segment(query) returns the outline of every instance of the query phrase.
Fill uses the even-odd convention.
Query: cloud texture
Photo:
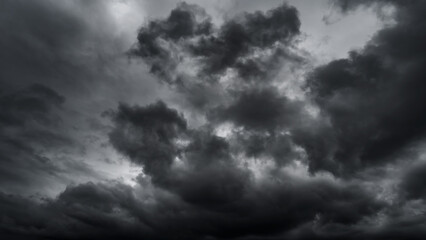
[[[285,2],[266,11],[245,12],[227,17],[217,25],[208,10],[191,3],[179,2],[167,16],[145,21],[134,36],[131,47],[111,33],[121,28],[108,21],[114,16],[105,2],[73,1],[71,5],[50,1],[42,1],[25,4],[20,1],[0,2],[0,28],[6,35],[1,39],[0,78],[0,235],[6,239],[315,239],[422,239],[425,233],[426,185],[424,150],[426,113],[425,84],[426,47],[425,2],[418,0],[407,1],[379,0],[364,1],[334,0],[329,4],[341,16],[373,8],[380,14],[390,9],[393,22],[374,34],[362,48],[350,51],[347,57],[316,66],[309,51],[299,47],[304,38],[299,10]],[[137,168],[131,179],[121,174]]]

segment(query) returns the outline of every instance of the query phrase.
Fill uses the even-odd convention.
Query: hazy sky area
[[[0,239],[236,239],[240,240],[265,239],[301,240],[316,239],[354,239],[379,240],[423,239],[426,234],[426,44],[426,0],[368,0],[191,0],[185,1],[163,0],[38,0],[34,1],[2,0],[0,8]]]

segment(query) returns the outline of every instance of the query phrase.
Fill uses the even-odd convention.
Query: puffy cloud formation
[[[137,45],[129,51],[130,56],[140,57],[149,65],[150,71],[179,91],[183,93],[190,104],[197,108],[208,108],[216,104],[211,101],[219,102],[229,96],[228,87],[241,92],[242,88],[255,86],[266,87],[276,74],[285,60],[288,65],[302,62],[303,58],[297,54],[293,47],[300,32],[300,23],[297,10],[293,7],[285,4],[265,12],[245,13],[228,20],[219,27],[214,26],[205,10],[195,5],[180,2],[165,20],[151,20],[139,30]],[[239,79],[236,83],[235,78]]]
[[[115,39],[102,29],[93,34],[92,19],[84,19],[78,14],[81,9],[109,9],[105,3],[77,1],[70,5],[43,1],[25,6],[19,1],[5,1],[0,8],[23,14],[24,20],[7,13],[0,27],[7,34],[0,42],[5,54],[0,57],[0,66],[5,70],[0,77],[0,236],[6,239],[321,239],[423,239],[426,230],[424,212],[426,208],[424,146],[426,106],[424,97],[426,72],[425,68],[426,2],[418,0],[407,1],[379,0],[366,1],[332,0],[333,7],[342,14],[373,7],[380,11],[390,6],[394,22],[380,30],[362,48],[349,52],[348,57],[312,67],[310,55],[297,44],[303,39],[301,28],[302,21],[296,8],[285,2],[267,11],[259,11],[228,17],[218,25],[205,9],[197,5],[183,2],[176,5],[166,17],[148,20],[139,29],[133,40],[135,44],[121,53],[148,71],[141,78],[158,80],[159,85],[138,79],[137,85],[156,86],[167,94],[156,96],[157,100],[144,102],[108,93],[120,84],[130,84],[116,75],[125,72],[126,64],[112,60],[113,54],[100,55],[114,46]],[[116,172],[125,164],[138,168],[131,179],[107,177],[104,169],[108,166]],[[53,196],[46,196],[33,189],[49,189],[51,182],[60,182],[64,188]],[[99,152],[122,159],[101,164],[95,160],[104,156]],[[87,58],[85,40],[100,58]],[[112,16],[100,10],[97,19],[106,20]],[[18,22],[16,30],[6,26],[14,21]],[[78,89],[92,89],[85,96]]]
[[[423,80],[426,73],[423,69],[425,59],[423,42],[426,32],[419,22],[423,21],[423,15],[418,13],[426,7],[421,3],[414,0],[402,3],[396,2],[395,25],[379,31],[362,50],[352,52],[348,59],[335,60],[315,70],[307,80],[307,86],[314,100],[331,122],[330,136],[328,147],[331,151],[321,150],[326,155],[323,159],[328,159],[337,163],[319,164],[319,168],[336,171],[345,171],[382,163],[390,161],[400,151],[411,144],[423,139],[425,106],[423,98]],[[336,2],[340,4],[344,10],[356,3],[352,1]],[[334,144],[334,149],[329,147]]]

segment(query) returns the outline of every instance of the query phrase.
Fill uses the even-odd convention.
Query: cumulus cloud
[[[285,4],[265,12],[245,13],[228,20],[220,26],[213,25],[211,18],[205,11],[198,6],[184,3],[180,3],[165,20],[151,20],[139,30],[138,41],[135,47],[129,51],[129,55],[141,58],[149,65],[152,73],[158,76],[160,80],[167,83],[184,94],[190,104],[199,108],[208,108],[213,105],[212,100],[218,102],[229,95],[228,88],[240,89],[243,85],[269,84],[280,68],[281,63],[292,64],[301,64],[303,57],[295,52],[293,48],[299,34],[300,22],[297,10],[293,7]],[[228,77],[227,87],[219,82]],[[229,80],[229,71],[236,76]],[[241,80],[247,84],[241,85]],[[202,95],[195,93],[200,91]],[[178,17],[179,21],[173,20]]]
[[[337,164],[344,159],[343,172],[346,165],[353,169],[382,163],[388,161],[403,148],[416,141],[422,140],[424,124],[423,115],[424,110],[423,97],[423,55],[424,49],[422,43],[424,29],[417,24],[423,16],[417,12],[424,8],[423,4],[415,1],[399,5],[395,17],[398,21],[394,26],[380,30],[362,50],[352,52],[348,58],[333,61],[315,70],[307,80],[307,86],[313,99],[320,107],[324,115],[330,119],[331,124],[330,145],[335,147],[325,151]]]
[[[0,199],[2,211],[1,215],[3,219],[9,219],[10,224],[2,224],[3,231],[26,236],[34,236],[51,238],[110,239],[121,237],[128,239],[147,237],[154,239],[173,239],[177,236],[193,239],[198,239],[207,236],[215,238],[227,238],[246,237],[265,234],[270,236],[280,234],[303,223],[308,223],[314,219],[325,224],[331,222],[338,224],[350,224],[355,223],[365,216],[373,213],[381,208],[381,204],[373,200],[360,189],[341,186],[325,181],[304,181],[290,184],[265,183],[255,187],[241,199],[224,205],[204,205],[200,208],[198,203],[186,203],[172,195],[156,190],[150,195],[146,196],[140,194],[128,186],[116,183],[104,184],[89,183],[67,188],[56,200],[39,203],[17,196],[2,194]],[[28,219],[26,209],[31,209],[35,213]],[[193,193],[201,194],[203,190],[199,189]]]
[[[0,5],[24,16],[18,19],[12,13],[1,17],[9,24],[0,24],[6,35],[0,42],[5,54],[0,57],[0,65],[4,70],[0,75],[0,236],[10,239],[346,239],[422,239],[425,231],[426,196],[423,190],[425,186],[424,142],[426,107],[424,96],[426,27],[422,25],[426,4],[422,1],[403,1],[384,0],[368,1],[333,0],[331,5],[344,14],[364,8],[382,8],[392,6],[394,22],[375,33],[364,47],[349,52],[347,57],[313,67],[309,54],[299,48],[302,21],[296,8],[285,2],[267,11],[246,12],[227,17],[218,25],[209,14],[209,10],[190,3],[178,3],[167,16],[146,20],[135,34],[132,47],[112,34],[119,26],[111,26],[108,3],[76,1],[70,5],[47,1],[25,5],[19,1],[6,1]],[[127,164],[135,169],[132,176],[105,177],[106,166],[117,170]],[[55,185],[59,181],[64,187],[54,195],[42,194]],[[156,88],[166,92],[147,99],[139,90],[145,86],[143,93],[157,95]],[[99,162],[100,155],[118,159]],[[135,72],[135,66],[148,71]],[[17,28],[7,26],[15,20]],[[123,78],[138,79],[131,83]],[[87,13],[95,13],[95,17],[87,17]]]

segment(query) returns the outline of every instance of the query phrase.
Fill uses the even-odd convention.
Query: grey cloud
[[[93,170],[90,164],[81,157],[87,149],[80,130],[85,127],[79,120],[89,111],[93,114],[92,107],[100,102],[87,99],[94,97],[95,89],[105,89],[105,85],[111,84],[111,78],[100,58],[110,56],[110,52],[103,55],[96,51],[106,46],[112,51],[111,39],[106,37],[102,30],[103,24],[98,24],[95,33],[91,24],[104,22],[110,27],[106,5],[99,1],[72,1],[68,3],[53,1],[24,2],[19,0],[0,2],[0,29],[4,36],[0,41],[1,54],[0,59],[0,108],[1,170],[2,174],[1,185],[3,191],[19,193],[26,195],[37,194],[56,194],[60,186],[86,179],[98,178],[101,174]],[[94,16],[86,16],[86,12],[91,12]],[[100,118],[92,115],[91,118]]]
[[[399,187],[401,192],[401,196],[406,198],[409,199],[424,199],[426,196],[423,190],[426,184],[426,179],[425,177],[426,165],[423,163],[419,164],[416,164],[406,172]]]
[[[184,204],[172,196],[168,196],[157,192],[153,195],[155,201],[150,201],[142,196],[137,197],[137,193],[127,186],[116,183],[104,184],[97,184],[89,183],[68,188],[55,199],[40,203],[17,196],[2,194],[0,198],[1,216],[5,219],[11,219],[13,224],[1,225],[3,231],[19,236],[30,236],[50,238],[85,239],[111,239],[119,237],[127,239],[134,239],[142,237],[147,237],[151,239],[175,239],[176,237],[190,239],[198,239],[210,236],[214,239],[234,238],[247,236],[273,236],[281,233],[286,230],[314,220],[319,215],[323,225],[331,222],[343,224],[355,223],[365,216],[373,213],[381,208],[381,204],[373,200],[359,189],[337,186],[331,183],[318,181],[319,182],[300,182],[292,185],[269,182],[253,188],[251,192],[238,201],[222,206],[212,206],[202,209],[196,206]],[[28,207],[33,213],[30,218],[26,217]],[[175,209],[172,211],[163,211],[166,209]]]
[[[383,205],[361,190],[339,186],[327,181],[299,182],[290,183],[293,179],[284,175],[277,174],[283,183],[272,181],[266,181],[258,187],[253,181],[252,176],[243,168],[237,166],[232,156],[233,150],[227,140],[213,135],[207,130],[182,129],[175,134],[161,134],[168,137],[160,142],[161,137],[145,133],[149,129],[166,128],[183,120],[176,111],[168,108],[161,102],[141,108],[120,108],[115,114],[115,119],[124,112],[133,118],[121,117],[123,122],[117,122],[110,139],[117,144],[114,135],[120,133],[120,142],[126,142],[125,146],[152,141],[156,142],[149,150],[156,151],[155,145],[166,143],[174,151],[166,151],[168,161],[164,162],[159,158],[145,158],[126,150],[118,148],[132,160],[146,168],[146,174],[151,177],[155,186],[174,194],[186,204],[182,206],[189,204],[188,215],[175,215],[173,221],[184,222],[181,230],[169,230],[169,234],[177,234],[181,236],[198,238],[205,235],[209,235],[221,238],[268,234],[277,234],[306,222],[313,221],[316,216],[320,216],[325,223],[334,222],[346,225],[356,223],[366,216],[376,213]],[[271,152],[281,158],[280,151],[271,146]],[[179,139],[189,142],[181,146],[174,140]],[[177,157],[182,161],[183,167],[175,166]],[[158,171],[152,171],[152,166],[157,161]],[[208,225],[196,225],[198,221],[207,221]],[[160,218],[167,224],[171,224],[167,218],[162,218],[160,213]],[[143,185],[146,177],[141,177],[138,182]],[[336,205],[332,203],[332,198],[338,198]],[[346,205],[340,205],[340,201],[352,203]],[[190,226],[193,231],[188,231],[184,226]],[[138,147],[146,153],[149,149]],[[127,124],[134,126],[123,128]],[[285,157],[287,152],[282,153]],[[159,225],[160,229],[165,226]],[[279,145],[280,140],[276,140]]]
[[[290,100],[284,96],[281,96],[275,89],[269,88],[265,88],[261,89],[251,89],[244,91],[235,93],[236,99],[228,106],[222,106],[217,108],[210,114],[210,118],[214,121],[217,119],[222,122],[225,121],[230,121],[234,123],[238,126],[242,126],[247,129],[260,130],[274,132],[278,129],[293,124],[294,120],[298,118],[302,111],[301,109],[301,105],[294,101]]]
[[[139,93],[150,77],[129,74],[129,65],[144,68],[131,58],[128,65],[113,60],[115,54],[122,54],[123,42],[112,37],[114,30],[107,3],[76,1],[70,5],[46,1],[37,2],[7,1],[0,3],[0,30],[5,33],[0,45],[5,54],[1,55],[0,95],[0,236],[9,239],[298,239],[423,239],[425,225],[424,164],[408,166],[406,172],[400,170],[395,187],[386,185],[392,171],[410,157],[411,146],[424,141],[425,47],[424,14],[426,6],[422,1],[395,1],[391,0],[361,1],[332,1],[345,14],[360,6],[375,7],[391,4],[395,6],[394,23],[377,32],[364,48],[352,51],[347,58],[332,61],[307,73],[301,98],[291,98],[281,87],[297,78],[283,69],[304,68],[309,59],[297,49],[301,23],[297,9],[285,3],[266,12],[243,13],[226,19],[221,26],[214,26],[208,12],[196,5],[180,3],[164,18],[150,20],[139,29],[135,46],[127,52],[148,65],[152,74],[177,92],[176,98],[185,98],[189,105],[169,96],[158,96],[159,101],[145,104],[152,89],[148,87]],[[94,157],[115,154],[143,170],[133,179],[104,180],[102,164],[92,167],[88,164]],[[49,198],[36,194],[58,182],[69,185],[56,196]],[[81,183],[79,174],[103,180]],[[388,187],[395,196],[390,200],[382,196]],[[191,124],[191,115],[201,118],[200,123]],[[118,103],[123,102],[104,113],[102,119],[97,114]],[[231,125],[226,134],[219,134],[221,127]],[[308,112],[312,104],[319,114]],[[167,104],[173,98],[175,110]],[[104,149],[94,147],[100,141]],[[129,81],[140,78],[133,86]]]
[[[182,2],[175,9],[171,11],[170,16],[164,20],[153,20],[139,30],[137,47],[128,52],[132,55],[139,56],[146,59],[151,64],[151,72],[161,76],[162,79],[172,83],[176,79],[171,79],[173,73],[169,73],[169,71],[174,71],[178,64],[177,62],[173,62],[174,56],[171,56],[174,54],[173,50],[163,47],[160,40],[174,42],[183,41],[188,38],[204,34],[209,34],[212,27],[209,16],[207,16],[203,9],[196,5],[192,5]]]
[[[336,60],[315,70],[307,81],[307,86],[311,93],[314,100],[320,107],[324,115],[330,118],[331,124],[330,145],[335,147],[320,151],[332,151],[333,159],[338,162],[345,161],[342,171],[346,170],[346,164],[353,169],[379,164],[387,161],[405,147],[416,141],[423,139],[424,127],[423,80],[425,72],[423,71],[424,59],[424,47],[421,42],[424,37],[424,29],[416,23],[423,21],[423,15],[419,12],[425,7],[422,2],[412,1],[397,5],[395,18],[397,22],[394,26],[379,31],[370,42],[361,50],[352,52],[349,58]]]
[[[2,94],[0,101],[2,110],[0,114],[0,120],[4,126],[11,125],[24,125],[25,122],[34,121],[44,125],[57,124],[57,120],[53,116],[49,116],[49,112],[58,107],[64,102],[65,98],[51,89],[39,84],[35,84],[25,89],[11,94]]]
[[[186,120],[176,112],[178,111],[169,108],[162,102],[158,102],[145,108],[133,107],[129,107],[125,105],[121,105],[116,113],[112,113],[116,125],[114,130],[110,134],[110,138],[111,142],[116,149],[128,156],[135,162],[144,166],[146,172],[152,176],[154,182],[162,182],[162,179],[168,175],[168,170],[179,150],[174,141],[182,131],[186,130]]]
[[[274,44],[278,42],[285,44],[291,44],[291,42],[299,33],[300,23],[297,10],[293,7],[284,4],[281,6],[271,10],[266,13],[259,12],[253,13],[247,13],[240,17],[226,22],[220,29],[217,37],[212,36],[208,37],[202,37],[196,45],[190,47],[193,54],[204,57],[206,73],[211,74],[220,73],[228,68],[237,66],[241,69],[245,64],[239,61],[243,58],[255,48],[270,48]],[[251,70],[256,72],[256,68]]]
[[[292,162],[296,159],[303,159],[300,153],[296,151],[295,147],[295,143],[292,139],[292,137],[285,133],[275,134],[269,134],[252,132],[248,134],[241,134],[237,136],[238,140],[241,144],[243,151],[247,157],[257,158],[261,159],[265,157],[272,157],[279,166],[285,165]]]
[[[43,181],[41,175],[52,175],[57,174],[58,168],[51,160],[43,154],[45,149],[60,148],[64,149],[71,145],[74,145],[73,140],[61,133],[56,131],[61,124],[60,111],[61,105],[64,101],[64,97],[60,95],[53,90],[42,85],[32,85],[27,88],[11,93],[0,95],[0,107],[1,105],[0,120],[1,124],[0,131],[0,147],[1,151],[0,158],[0,170],[2,173],[2,188],[7,189],[19,188],[23,187],[29,189],[25,185],[39,184],[38,181]]]
[[[123,105],[112,115],[116,125],[110,136],[111,142],[116,149],[129,157],[132,161],[143,166],[145,173],[151,177],[154,184],[167,189],[178,192],[185,200],[202,204],[216,204],[231,200],[242,192],[247,177],[245,173],[237,169],[231,161],[233,157],[230,156],[228,143],[223,139],[212,135],[208,132],[191,130],[187,129],[185,119],[175,110],[168,108],[162,101],[142,108],[138,107],[128,107]],[[176,158],[182,158],[188,165],[188,169],[176,169],[172,166]],[[187,146],[181,144],[177,141],[188,141]]]
[[[130,55],[140,57],[149,65],[151,72],[183,94],[192,105],[200,109],[206,109],[216,104],[212,102],[229,96],[228,90],[218,83],[221,76],[225,75],[227,70],[234,70],[240,77],[231,79],[232,86],[238,88],[242,81],[251,84],[267,83],[275,76],[282,62],[297,64],[303,63],[303,58],[290,50],[299,35],[300,20],[296,9],[284,3],[280,6],[265,12],[245,13],[228,20],[221,26],[217,27],[212,24],[209,16],[199,6],[182,3],[172,10],[169,16],[162,20],[153,20],[139,30],[137,46],[130,50]],[[194,91],[200,91],[205,94],[194,96]],[[177,15],[181,16],[179,21],[172,21]],[[186,32],[180,30],[186,28]]]

